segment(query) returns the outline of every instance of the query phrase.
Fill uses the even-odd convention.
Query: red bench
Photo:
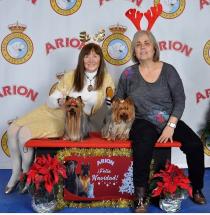
[[[124,192],[121,193],[119,190],[120,185],[125,177],[125,173],[128,174],[128,170],[131,163],[132,157],[125,155],[126,150],[129,153],[131,146],[131,141],[108,141],[102,138],[101,137],[100,133],[94,132],[90,133],[90,137],[84,140],[76,142],[55,138],[43,139],[33,139],[28,141],[24,146],[29,147],[37,148],[37,154],[43,154],[45,149],[48,154],[51,151],[55,151],[57,147],[59,150],[55,152],[61,155],[62,159],[69,160],[74,160],[78,161],[77,174],[81,174],[80,170],[82,162],[90,164],[91,168],[91,173],[90,175],[91,183],[94,183],[94,198],[83,197],[73,194],[64,188],[63,193],[63,198],[65,202],[66,206],[72,201],[75,207],[75,201],[82,201],[86,202],[94,200],[98,201],[105,200],[111,200],[116,201],[116,207],[118,204],[117,202],[119,199],[130,200],[134,198],[131,194]],[[160,165],[165,162],[166,159],[170,158],[170,147],[180,147],[182,143],[175,141],[173,143],[169,142],[165,143],[156,143],[155,145],[156,149],[158,146],[157,155],[152,156],[157,159],[157,164]],[[105,160],[113,162],[113,167],[111,164],[105,162]],[[98,150],[101,150],[102,154],[97,155]],[[117,149],[127,149],[122,151]],[[86,155],[87,151],[91,153]],[[68,150],[61,150],[65,148]],[[110,187],[106,187],[107,184]],[[104,178],[103,180],[100,178]]]
[[[47,138],[29,140],[25,145],[27,147],[33,147],[37,148],[43,147],[48,148],[58,148],[56,147],[63,148],[73,147],[80,148],[131,148],[131,143],[129,140],[127,141],[118,140],[114,141],[108,141],[104,139],[102,139],[100,133],[96,132],[92,132],[91,134],[90,132],[90,137],[81,141],[77,142],[69,141],[61,139],[55,138],[51,138],[45,139]],[[156,142],[155,147],[161,148],[170,147],[180,147],[181,143],[177,141],[173,141],[171,144],[171,142],[161,143],[157,143]]]

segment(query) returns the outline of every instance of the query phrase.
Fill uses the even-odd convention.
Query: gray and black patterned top
[[[139,66],[140,65],[136,64],[127,68],[122,72],[118,85],[117,89],[116,96],[120,98],[126,98],[127,96],[131,97],[135,104],[135,108],[136,118],[145,119],[151,122],[157,126],[158,130],[162,130],[165,126],[170,116],[174,116],[180,119],[183,113],[185,105],[185,95],[183,86],[182,81],[179,75],[176,70],[173,66],[169,64],[164,62],[160,75],[154,83],[150,83],[144,80],[139,71]]]

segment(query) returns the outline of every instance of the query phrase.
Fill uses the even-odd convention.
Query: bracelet
[[[171,122],[168,122],[167,125],[172,128],[176,128],[176,124]]]

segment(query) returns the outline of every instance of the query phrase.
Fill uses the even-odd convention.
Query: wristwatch
[[[168,122],[167,125],[172,128],[176,128],[176,124],[171,122]]]

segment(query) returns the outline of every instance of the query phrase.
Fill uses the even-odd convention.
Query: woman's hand
[[[163,129],[163,130],[161,135],[157,141],[158,142],[162,143],[166,143],[168,141],[173,142],[173,140],[174,128],[167,126]]]

